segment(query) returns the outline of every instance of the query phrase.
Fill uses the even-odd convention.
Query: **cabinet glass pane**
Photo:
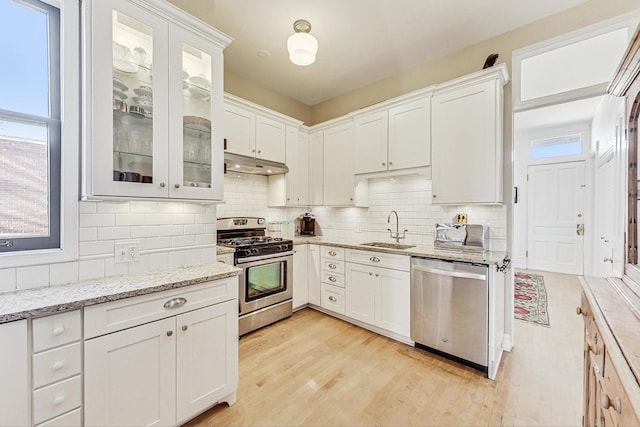
[[[153,32],[152,28],[118,11],[112,12],[113,37],[112,45],[113,53],[113,71],[112,75],[113,93],[113,180],[152,184],[153,136],[153,85],[152,76]]]
[[[183,88],[183,172],[184,186],[201,187],[211,188],[211,56],[204,52],[187,44],[182,44]]]

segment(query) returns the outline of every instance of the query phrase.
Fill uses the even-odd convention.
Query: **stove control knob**
[[[256,248],[254,248],[250,251],[252,251],[252,255],[257,255],[259,254],[259,250]]]

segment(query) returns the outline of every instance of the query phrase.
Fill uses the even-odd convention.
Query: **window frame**
[[[55,188],[50,189],[50,209],[53,210],[58,204],[59,247],[47,249],[27,249],[0,253],[0,268],[6,268],[74,261],[78,256],[78,201],[80,126],[80,83],[81,79],[80,66],[80,0],[39,0],[44,4],[59,10],[59,26],[57,30],[49,28],[50,35],[54,32],[59,38],[60,51],[58,57],[58,65],[51,63],[51,68],[55,67],[59,74],[58,85],[51,86],[51,90],[59,89],[60,104],[51,107],[50,118],[55,115],[55,107],[59,109],[59,125],[53,120],[44,120],[48,126],[60,126],[60,138],[55,147],[49,149],[49,156],[58,157],[59,161],[50,161],[50,176],[57,175],[59,179],[59,197],[51,197]],[[9,119],[25,123],[43,123],[42,118],[19,114],[13,114]],[[26,0],[27,5],[33,2]],[[53,220],[52,214],[49,221]]]

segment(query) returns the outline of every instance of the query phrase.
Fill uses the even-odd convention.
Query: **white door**
[[[262,159],[284,163],[286,159],[285,152],[285,140],[286,124],[261,116],[256,116],[256,149],[255,156]]]
[[[237,362],[238,358],[237,343],[238,336],[237,303],[233,300],[190,312],[177,316],[177,350],[176,375],[177,379],[176,408],[177,423],[181,424],[209,407],[213,406],[222,398],[233,392],[236,388],[238,380],[238,371]]]
[[[356,155],[354,161],[354,171],[356,174],[382,171],[387,171],[387,161],[388,155],[387,151],[388,127],[387,110],[372,113],[365,116],[359,117],[354,120],[354,131],[355,135],[354,146]]]
[[[613,247],[612,240],[614,236],[614,211],[613,207],[615,202],[614,169],[615,163],[613,153],[613,149],[604,155],[599,162],[596,177],[596,192],[595,196],[596,216],[595,222],[596,226],[595,240],[596,252],[595,264],[596,268],[595,273],[601,277],[608,277],[614,275],[613,268]]]
[[[255,124],[256,118],[254,113],[248,111],[233,105],[225,104],[224,111],[224,138],[226,141],[227,152],[254,157],[255,155],[255,140],[256,136],[255,129]]]
[[[388,113],[389,128],[388,169],[395,170],[407,168],[427,166],[431,164],[431,126],[430,99],[425,97],[416,101],[405,103],[390,109]]]
[[[84,394],[85,426],[158,426],[175,425],[175,392],[176,388],[175,375],[175,318],[161,320],[85,341],[84,370],[85,383]]]
[[[410,273],[406,271],[401,271],[379,268],[375,272],[375,299],[376,303],[375,310],[375,325],[406,337],[410,337]]]
[[[373,269],[372,267],[365,266],[358,264],[348,263],[346,268],[345,303],[345,313],[348,317],[370,324],[374,325],[375,307],[374,303],[375,291]]]
[[[353,169],[354,167],[353,126],[352,122],[347,124],[339,125],[325,131],[324,136],[324,187],[323,192],[325,205],[346,206],[354,204],[354,174]]]
[[[584,161],[565,163],[528,166],[528,211],[527,268],[532,269],[579,275],[583,275],[584,229],[584,192],[585,188],[584,169]]]

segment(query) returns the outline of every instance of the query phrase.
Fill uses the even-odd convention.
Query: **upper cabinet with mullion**
[[[84,167],[83,198],[171,199],[216,201],[223,199],[223,149],[222,145],[223,89],[223,49],[230,43],[230,38],[167,2],[154,2],[146,0],[117,0],[105,1],[87,0],[83,5],[85,65]]]

